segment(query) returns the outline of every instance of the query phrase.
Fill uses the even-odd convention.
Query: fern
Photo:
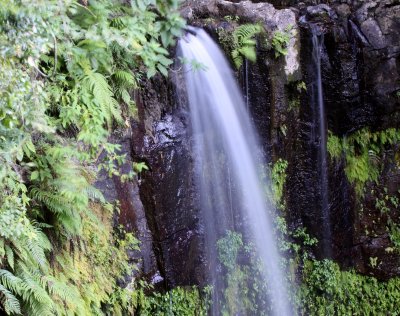
[[[24,237],[12,240],[12,244],[15,250],[9,250],[7,257],[13,256],[13,262],[16,255],[18,260],[12,266],[13,272],[3,269],[0,270],[0,286],[5,298],[4,305],[6,310],[15,311],[17,306],[19,311],[23,310],[30,315],[50,315],[53,308],[53,303],[44,286],[41,281],[41,278],[47,269],[47,261],[44,254],[45,249],[50,247],[46,236],[36,228],[36,237],[31,239]],[[15,305],[15,300],[21,299],[23,303],[21,308],[21,304]]]
[[[237,27],[233,33],[233,49],[231,53],[234,63],[237,68],[240,68],[243,63],[243,57],[253,62],[257,61],[256,60],[256,49],[255,51],[256,43],[254,37],[258,34],[262,32],[263,28],[260,24],[244,24]]]
[[[157,70],[166,75],[171,61],[165,47],[173,43],[173,37],[179,34],[185,22],[179,17],[175,0],[170,3],[159,1],[134,1],[130,4],[117,0],[68,1],[62,5],[53,1],[0,1],[0,54],[0,133],[1,137],[0,148],[0,310],[10,314],[37,315],[85,315],[100,314],[117,286],[117,281],[127,270],[126,248],[116,243],[111,228],[112,219],[109,205],[94,215],[94,202],[107,203],[101,193],[90,185],[94,178],[87,171],[103,150],[106,154],[107,170],[113,175],[119,175],[119,169],[124,157],[118,154],[118,147],[106,142],[114,125],[128,120],[130,115],[122,111],[126,104],[133,114],[136,106],[130,97],[143,74],[154,75]],[[59,264],[59,256],[67,258],[64,265]],[[54,261],[54,265],[49,261],[50,253]],[[107,218],[107,225],[100,221]],[[123,304],[115,300],[114,305]]]
[[[53,315],[54,306],[52,298],[49,295],[46,289],[46,284],[42,280],[43,275],[38,268],[34,268],[33,266],[29,267],[24,262],[18,261],[15,275],[9,271],[2,269],[0,271],[0,290],[10,301],[11,306],[15,312],[17,306],[19,311],[21,311],[20,304],[16,304],[15,299],[18,303],[18,296],[23,302],[23,307],[27,314],[40,316],[43,315]]]
[[[61,151],[51,148],[46,150],[47,154],[47,158],[45,162],[41,164],[45,170],[38,170],[39,174],[46,173],[53,174],[53,176],[46,179],[46,181],[35,181],[30,191],[31,197],[36,201],[41,203],[43,207],[51,211],[56,217],[60,226],[65,228],[65,232],[69,235],[75,235],[81,233],[82,223],[81,217],[83,213],[90,216],[89,205],[89,200],[95,200],[104,203],[104,198],[99,190],[90,185],[85,177],[88,174],[68,157],[69,151]]]
[[[134,75],[130,72],[124,70],[118,69],[120,70],[115,71],[113,75],[114,87],[114,92],[117,99],[123,102],[128,106],[130,110],[130,114],[135,113],[135,104],[131,98],[129,91],[130,89],[134,89],[138,88],[137,80]]]
[[[32,267],[27,267],[23,262],[19,262],[17,267],[16,274],[19,275],[22,281],[22,293],[20,294],[25,301],[30,302],[35,302],[35,301],[44,306],[50,311],[52,307],[52,301],[50,297],[41,283],[41,277],[42,275],[39,270]]]
[[[6,313],[9,314],[21,314],[21,309],[19,301],[10,291],[1,284],[0,285],[0,302],[4,307]]]
[[[18,295],[22,295],[23,290],[24,290],[23,282],[20,278],[15,276],[12,272],[8,271],[9,270],[0,269],[0,281],[2,286],[3,286],[10,291],[15,293]]]
[[[342,147],[341,139],[333,134],[331,131],[328,131],[327,150],[331,158],[336,159],[340,158],[343,148]]]
[[[114,78],[119,87],[128,88],[128,87],[133,88],[137,88],[138,86],[137,82],[135,78],[132,73],[124,70],[117,70],[113,75]]]
[[[48,270],[48,265],[46,257],[45,252],[51,250],[51,245],[46,235],[36,226],[32,226],[30,229],[30,233],[26,236],[21,236],[18,238],[14,238],[10,239],[10,250],[12,248],[12,254],[8,252],[7,257],[12,256],[13,264],[16,260],[15,257],[20,261],[22,261],[30,265],[40,267],[44,271]],[[9,266],[14,270],[14,264]],[[11,259],[7,258],[9,262]]]
[[[83,90],[88,90],[83,92],[84,93],[88,91],[92,93],[94,97],[94,102],[99,106],[108,126],[111,127],[111,122],[113,118],[120,122],[122,120],[121,115],[117,101],[114,99],[112,90],[106,79],[102,74],[88,71],[85,76],[81,82]]]
[[[5,248],[5,253],[7,260],[8,265],[10,266],[13,271],[14,268],[14,254],[13,250],[9,247],[11,246],[6,245]]]
[[[367,127],[356,132],[341,139],[329,132],[327,147],[329,153],[332,158],[339,158],[343,152],[346,162],[345,172],[348,179],[351,183],[355,184],[356,190],[360,196],[363,192],[364,184],[369,181],[377,181],[381,171],[382,161],[381,157],[385,150],[385,146],[393,146],[400,142],[400,134],[399,130],[392,128],[386,130],[371,132]]]
[[[275,54],[275,58],[277,58],[280,56],[284,56],[288,54],[288,52],[287,47],[292,36],[291,35],[290,30],[291,32],[291,26],[284,31],[279,31],[274,32],[272,40],[272,46],[274,50]]]

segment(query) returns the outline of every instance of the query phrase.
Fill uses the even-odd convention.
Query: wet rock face
[[[165,280],[165,286],[169,288],[180,285],[205,284],[202,265],[203,261],[202,248],[203,243],[196,192],[194,181],[192,156],[190,140],[188,134],[188,115],[184,108],[173,108],[176,101],[172,99],[172,86],[159,78],[147,83],[140,97],[136,100],[139,111],[139,124],[134,128],[133,137],[136,141],[133,147],[134,158],[146,162],[150,170],[143,173],[140,179],[140,197],[146,209],[146,217],[153,236],[153,247],[161,273]]]
[[[133,233],[140,243],[140,251],[132,251],[129,255],[130,260],[137,265],[137,269],[133,271],[132,277],[142,276],[149,281],[153,280],[160,274],[153,248],[153,236],[148,226],[144,207],[139,194],[139,184],[137,179],[123,182],[118,176],[109,177],[107,173],[102,172],[96,181],[95,186],[101,190],[108,201],[112,203],[118,202],[119,213],[116,217],[116,224],[124,226],[125,230]],[[131,128],[121,132],[116,132],[110,141],[121,146],[120,154],[126,155],[126,161],[121,168],[122,174],[128,174],[132,171],[132,151],[131,149],[132,141]],[[98,160],[101,162],[103,157]]]
[[[399,25],[400,5],[395,5],[395,1],[380,2],[370,1],[363,3],[354,1],[352,5],[344,4],[337,1],[332,6],[320,5],[303,9],[304,15],[310,22],[320,24],[325,34],[325,54],[323,64],[323,77],[326,107],[328,112],[329,128],[337,134],[342,135],[365,126],[380,128],[396,124],[400,109],[400,99],[395,95],[400,88],[400,79],[398,66],[396,60],[398,61],[400,40],[398,33]]]
[[[255,125],[259,136],[260,142],[262,145],[265,153],[271,154],[271,145],[269,141],[271,138],[270,132],[271,130],[270,126],[271,122],[271,105],[269,97],[271,89],[271,83],[269,79],[269,70],[262,58],[259,58],[256,63],[252,64],[253,63],[246,62],[239,73],[239,80],[240,84],[243,88],[243,92],[244,98],[254,125]],[[265,53],[259,52],[261,56],[265,57]]]
[[[139,268],[133,273],[133,277],[141,277],[161,290],[171,288],[179,285],[206,284],[203,265],[203,242],[201,230],[196,192],[194,185],[191,147],[188,135],[188,118],[184,108],[174,108],[176,101],[172,96],[173,92],[172,83],[158,76],[154,80],[145,82],[141,91],[136,94],[136,102],[138,109],[138,119],[131,122],[131,128],[115,134],[112,141],[121,145],[121,154],[125,154],[127,158],[121,171],[125,173],[132,172],[132,162],[145,162],[149,170],[143,171],[133,180],[121,182],[119,177],[109,178],[105,173],[97,180],[96,185],[109,201],[118,201],[120,211],[116,219],[128,232],[133,232],[140,242],[140,251],[131,252],[130,258]]]
[[[392,224],[399,224],[400,220],[397,206],[391,202],[392,198],[398,199],[399,195],[398,190],[400,186],[400,173],[399,169],[393,161],[393,153],[388,152],[385,161],[385,167],[379,180],[379,184],[372,184],[368,185],[365,195],[358,207],[358,214],[356,214],[354,224],[354,246],[352,250],[352,255],[354,264],[357,270],[363,273],[377,276],[382,279],[386,279],[400,275],[400,258],[398,253],[395,249],[392,238],[396,236],[397,229]]]
[[[329,130],[337,135],[342,136],[364,127],[376,130],[399,126],[400,99],[394,96],[399,89],[400,81],[398,63],[400,50],[398,49],[400,42],[398,36],[400,26],[398,22],[400,15],[398,10],[400,6],[393,1],[380,2],[374,1],[363,3],[354,1],[351,5],[336,3],[330,6],[320,5],[299,10],[308,22],[319,26],[324,34],[324,43],[322,55],[322,70],[324,98]],[[345,266],[355,266],[360,272],[374,275],[384,279],[398,274],[399,256],[385,251],[390,245],[385,217],[371,201],[376,199],[368,195],[360,201],[347,181],[340,162],[331,161],[329,173],[330,193],[330,208],[334,250],[333,256]],[[305,187],[316,174],[310,167],[315,163],[312,158],[317,147],[308,141],[306,129],[298,135],[306,134],[305,138],[298,137],[300,153],[304,156],[303,166],[293,171],[293,177]],[[318,208],[312,203],[305,214],[300,210],[307,207],[307,201],[299,194],[290,194],[294,213],[301,216],[306,224],[318,236]],[[302,29],[302,68],[304,72],[304,79],[307,83],[313,80],[312,75],[309,70],[310,54],[307,50],[310,45],[310,35],[306,24]],[[307,98],[302,102],[301,119],[306,127],[312,127],[311,113],[307,109]],[[396,176],[380,178],[379,187],[395,186],[398,171],[392,171]],[[313,184],[306,194],[318,200],[318,189]],[[360,202],[369,205],[362,208]],[[387,166],[391,163],[387,161],[383,164]],[[367,192],[373,188],[367,186]]]

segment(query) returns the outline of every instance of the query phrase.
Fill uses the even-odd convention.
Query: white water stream
[[[310,25],[312,34],[312,58],[315,78],[312,84],[312,98],[311,102],[315,113],[315,125],[318,129],[317,135],[318,145],[318,173],[320,184],[320,202],[323,231],[322,245],[324,254],[327,258],[331,257],[331,231],[329,205],[328,165],[327,164],[327,137],[326,118],[324,100],[323,94],[322,77],[321,61],[324,38],[323,33],[319,34],[318,26]]]
[[[281,260],[276,243],[272,217],[274,213],[267,204],[265,176],[262,177],[262,167],[266,165],[262,160],[256,134],[249,117],[242,96],[229,65],[220,49],[202,29],[191,28],[191,32],[187,33],[179,42],[178,53],[186,62],[182,63],[192,125],[194,144],[194,157],[199,179],[200,197],[205,226],[206,246],[209,253],[211,278],[218,278],[217,263],[216,242],[224,230],[239,227],[247,231],[255,246],[258,256],[262,262],[265,280],[268,284],[272,315],[292,315],[285,283],[285,274],[281,268]],[[206,69],[193,69],[193,65],[189,62],[194,60]],[[218,287],[222,285],[214,280],[214,286]],[[213,292],[222,293],[221,289],[216,288]],[[214,316],[221,311],[213,309]],[[218,294],[213,299],[221,300]]]

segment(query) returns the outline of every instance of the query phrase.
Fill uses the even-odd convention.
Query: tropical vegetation
[[[132,98],[132,91],[138,88],[142,79],[154,76],[158,72],[167,76],[168,67],[172,62],[167,49],[179,35],[185,23],[177,13],[178,1],[144,0],[121,1],[115,0],[62,0],[0,0],[0,280],[0,310],[11,315],[122,315],[135,308],[131,293],[118,287],[118,281],[134,271],[127,258],[127,249],[137,249],[138,243],[134,236],[114,227],[112,218],[117,206],[109,203],[93,185],[97,172],[104,170],[111,175],[120,175],[119,166],[124,160],[117,145],[108,142],[111,130],[128,124],[135,113],[135,104]],[[101,155],[106,157],[100,164],[97,158]]]

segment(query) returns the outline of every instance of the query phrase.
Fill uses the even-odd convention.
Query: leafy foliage
[[[376,279],[372,277],[360,275],[352,271],[341,271],[337,264],[329,260],[317,261],[310,260],[305,263],[302,278],[302,284],[299,290],[300,315],[307,315],[399,315],[398,302],[400,298],[400,278],[394,278],[386,282],[380,282]]]
[[[184,23],[177,11],[178,1],[135,0],[131,2],[114,0],[66,1],[44,0],[37,1],[17,0],[0,0],[0,150],[0,310],[10,314],[41,315],[97,315],[127,309],[132,302],[113,297],[117,287],[117,279],[128,271],[126,249],[136,247],[135,240],[130,234],[114,235],[110,225],[113,208],[91,184],[96,175],[93,165],[100,153],[105,152],[107,158],[100,166],[108,171],[110,175],[120,175],[118,168],[125,158],[118,153],[120,147],[107,142],[110,130],[118,125],[129,124],[129,117],[134,111],[134,103],[131,97],[132,89],[137,89],[142,76],[152,77],[157,71],[167,75],[171,62],[166,49],[180,33]],[[142,171],[146,166],[139,165]]]
[[[304,227],[291,231],[282,217],[278,217],[276,225],[282,236],[279,240],[281,250],[286,252],[287,256],[285,263],[292,283],[300,284],[294,290],[294,299],[293,304],[298,315],[399,315],[398,301],[400,297],[400,278],[393,278],[387,281],[380,281],[372,277],[359,274],[352,270],[348,271],[342,271],[339,265],[329,260],[317,261],[309,251],[317,244],[317,240],[309,235]],[[380,153],[394,145],[398,140],[395,130],[388,130],[371,134],[367,131],[360,132],[355,139],[343,140],[331,134],[329,136],[328,148],[330,155],[336,159],[349,154],[342,147],[344,142],[347,148],[351,147],[350,154],[356,155],[372,148]],[[385,189],[376,192],[375,206],[386,217],[390,211],[397,210],[399,201],[398,196]],[[395,248],[387,248],[386,251],[394,251],[400,243],[400,229],[389,217],[388,224],[389,236]],[[284,174],[286,167],[283,160],[279,160],[273,167],[273,185],[285,184],[285,177],[278,176]],[[370,265],[378,265],[377,258],[370,258]],[[228,248],[235,249],[230,243]],[[360,146],[359,142],[365,145]],[[360,139],[362,134],[364,138]],[[241,284],[240,288],[245,285]]]
[[[332,133],[333,132],[329,131],[328,132],[327,149],[330,156],[330,157],[335,159],[339,159],[342,154],[342,143],[340,138]]]
[[[236,67],[240,68],[243,63],[243,57],[253,62],[257,61],[256,60],[256,51],[255,49],[256,45],[255,36],[263,31],[263,27],[259,24],[244,24],[239,26],[234,30],[233,35],[233,49],[231,53],[233,61]]]
[[[273,164],[271,171],[272,193],[273,197],[272,199],[277,207],[284,209],[284,201],[282,201],[283,195],[284,183],[285,185],[287,175],[286,174],[286,170],[288,166],[288,162],[287,161],[280,158]]]
[[[346,167],[345,169],[346,175],[350,182],[355,184],[358,194],[362,193],[364,185],[367,181],[377,181],[381,170],[381,160],[380,156],[383,155],[386,149],[397,144],[400,140],[400,133],[397,129],[391,128],[382,131],[372,132],[369,129],[365,128],[341,139],[330,133],[328,139],[327,149],[331,157],[336,159],[340,157],[341,153],[344,153],[346,161]]]
[[[274,32],[271,43],[275,53],[275,58],[277,58],[281,56],[284,56],[288,54],[287,47],[292,36],[291,33],[291,27],[289,27],[283,31],[279,31],[279,30]]]
[[[140,288],[133,293],[133,299],[136,313],[142,316],[159,316],[168,315],[191,316],[195,315],[202,316],[208,315],[208,311],[210,304],[210,296],[212,289],[208,287],[201,290],[194,286],[190,287],[177,287],[165,293],[154,293],[150,295],[145,295],[145,290],[152,290],[152,286],[144,283],[142,283]]]
[[[273,49],[276,58],[289,54],[287,48],[289,43],[293,36],[293,28],[290,24],[284,31],[278,30],[270,34],[271,40],[270,42],[266,37],[265,29],[262,24],[244,24],[237,26],[236,23],[240,20],[229,16],[224,19],[233,24],[233,30],[228,28],[218,27],[216,31],[219,37],[219,41],[225,51],[231,55],[233,62],[237,69],[241,67],[245,59],[255,62],[257,57],[256,52],[256,48],[257,42],[255,37],[259,35],[263,35],[259,41],[260,45],[266,49]]]
[[[224,276],[225,287],[221,297],[224,297],[218,303],[222,315],[268,315],[271,311],[274,303],[269,297],[269,289],[265,277],[264,267],[260,259],[256,254],[254,246],[250,243],[245,243],[241,234],[237,232],[228,230],[225,236],[217,241],[218,258],[222,265],[225,271]]]

